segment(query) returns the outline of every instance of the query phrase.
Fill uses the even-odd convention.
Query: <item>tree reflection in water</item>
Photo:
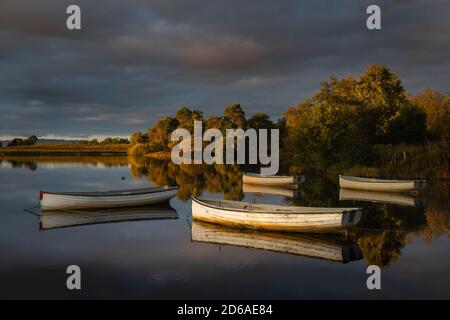
[[[364,208],[362,218],[357,228],[350,230],[347,235],[348,240],[354,242],[359,246],[368,265],[373,264],[381,266],[389,266],[399,258],[402,249],[417,236],[430,243],[441,236],[450,236],[450,209],[449,196],[450,182],[431,183],[424,196],[426,205],[421,205],[421,200],[415,207],[356,200],[339,200],[339,186],[337,182],[323,177],[308,176],[307,180],[300,188],[302,196],[298,198],[285,198],[290,205],[331,207],[356,206]],[[169,161],[156,160],[143,157],[129,157],[115,156],[101,157],[97,156],[63,157],[54,157],[41,156],[37,157],[5,157],[1,160],[15,168],[27,168],[34,171],[43,165],[76,165],[115,167],[123,167],[130,166],[131,175],[135,178],[145,177],[151,182],[159,186],[170,185],[176,185],[180,187],[178,198],[184,201],[189,200],[192,195],[199,195],[204,192],[213,193],[223,193],[225,199],[241,201],[244,197],[242,181],[242,174],[243,168],[236,165],[184,165],[178,166]]]
[[[443,186],[439,185],[427,195],[427,205],[414,207],[362,201],[339,201],[339,187],[337,183],[320,177],[309,177],[307,181],[301,188],[305,195],[300,198],[287,199],[292,205],[305,206],[357,206],[363,208],[363,217],[357,228],[349,231],[347,236],[350,241],[356,242],[361,249],[367,265],[375,264],[381,266],[389,266],[397,260],[401,253],[401,249],[417,235],[427,241],[432,241],[441,235],[450,235],[449,230],[450,217],[449,212],[448,185]],[[185,202],[193,195],[199,195],[205,191],[211,193],[223,193],[225,199],[236,200],[243,200],[242,181],[242,171],[238,165],[184,165],[178,166],[169,161],[155,160],[143,157],[130,158],[132,176],[136,178],[146,177],[153,183],[160,186],[177,184],[181,188],[178,197]]]
[[[159,186],[170,185],[178,185],[180,189],[177,195],[179,199],[186,201],[192,196],[200,195],[204,191],[211,193],[223,193],[225,199],[241,201],[243,197],[242,184],[242,173],[238,165],[224,165],[222,164],[208,165],[203,164],[199,165],[175,165],[170,161],[156,160],[143,157],[130,157],[131,173],[134,178],[140,178],[145,176],[153,183]]]

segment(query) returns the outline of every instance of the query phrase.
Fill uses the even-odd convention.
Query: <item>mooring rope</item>
[[[26,212],[32,214],[38,217],[42,216],[42,214],[34,211],[33,209],[38,208],[40,208],[40,205],[36,205],[36,206],[31,207],[23,210]]]

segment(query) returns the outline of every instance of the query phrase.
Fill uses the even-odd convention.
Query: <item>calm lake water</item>
[[[309,177],[297,192],[286,190],[255,190],[243,188],[238,167],[176,166],[171,164],[140,159],[128,161],[126,157],[60,158],[43,157],[36,159],[4,159],[0,165],[0,253],[0,298],[178,298],[182,299],[211,298],[287,299],[342,298],[380,299],[403,298],[450,298],[449,185],[433,184],[426,195],[420,198],[404,197],[373,199],[378,195],[341,192],[336,184]],[[289,235],[276,233],[246,232],[191,221],[190,200],[191,193],[244,201],[312,206],[363,206],[363,217],[359,227],[345,236]],[[180,184],[179,195],[169,203],[174,210],[165,209],[169,218],[177,215],[178,219],[152,219],[151,211],[145,216],[146,220],[93,224],[94,220],[84,220],[92,224],[75,226],[77,221],[61,218],[58,225],[46,224],[44,219],[23,210],[39,204],[39,190],[73,191],[134,188],[167,184]],[[66,287],[66,267],[73,264],[79,265],[82,271],[82,290],[69,291]],[[368,290],[366,286],[366,267],[371,264],[381,265],[381,290]],[[374,200],[389,201],[397,204],[373,203]],[[33,213],[40,214],[39,208],[32,208]],[[264,195],[260,191],[279,194]],[[126,212],[118,218],[127,219]]]

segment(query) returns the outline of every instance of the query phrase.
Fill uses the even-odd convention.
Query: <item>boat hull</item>
[[[346,211],[340,208],[303,208],[305,213],[271,212],[252,212],[243,210],[223,208],[209,205],[194,197],[192,203],[192,213],[193,219],[233,227],[263,230],[293,232],[309,232],[313,233],[332,232],[340,232],[357,224],[361,217],[361,210],[356,208]],[[294,207],[285,207],[289,209]],[[225,201],[229,203],[233,201]]]
[[[294,187],[295,185],[300,184],[304,182],[305,178],[304,176],[267,176],[255,174],[249,174],[243,173],[243,183],[246,184],[269,185],[267,186],[290,186]]]
[[[407,194],[386,192],[382,192],[361,190],[356,190],[341,188],[339,194],[339,200],[365,201],[369,202],[391,204],[405,206],[423,206],[425,203],[425,199],[413,197]]]
[[[363,258],[360,248],[354,243],[348,242],[337,237],[326,235],[296,234],[281,233],[230,228],[203,222],[193,221],[192,228],[192,241],[199,242],[235,246],[265,250],[276,252],[310,257],[345,263]]]
[[[89,209],[69,210],[45,211],[39,218],[39,230],[45,230],[97,224],[125,222],[148,220],[174,219],[178,218],[177,212],[168,205],[161,205],[159,206],[123,208],[96,209],[92,210]]]
[[[339,178],[340,188],[373,191],[396,192],[407,192],[420,190],[426,187],[426,182],[422,180],[407,180],[403,181],[399,180],[367,179],[358,177],[340,176]]]
[[[170,188],[155,192],[134,194],[130,194],[130,191],[126,192],[122,195],[106,195],[109,192],[105,192],[105,195],[82,195],[41,192],[41,199],[40,204],[42,210],[55,210],[78,209],[107,208],[114,208],[125,207],[142,206],[167,202],[176,195],[178,188]]]
[[[248,184],[244,183],[243,186],[243,192],[246,193],[251,193],[266,194],[277,195],[294,198],[302,196],[302,191],[296,190],[296,188],[292,188],[288,186],[274,186],[264,185]],[[297,185],[293,186],[297,187]]]

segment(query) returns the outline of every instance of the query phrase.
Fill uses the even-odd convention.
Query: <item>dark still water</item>
[[[380,195],[340,192],[337,185],[309,177],[298,191],[280,190],[257,190],[242,185],[238,167],[176,166],[168,163],[122,158],[42,158],[35,159],[6,159],[0,163],[0,254],[0,298],[192,298],[269,298],[273,299],[356,298],[370,299],[399,298],[450,298],[450,254],[448,185],[434,184],[423,197],[400,196],[379,198]],[[363,218],[358,228],[343,236],[292,234],[241,231],[192,221],[190,213],[190,197],[192,193],[245,201],[310,206],[363,206]],[[72,220],[62,217],[53,225],[44,219],[23,210],[38,205],[40,190],[74,191],[79,190],[111,190],[165,184],[180,184],[179,196],[170,201],[171,207],[158,214],[150,211],[142,216],[145,220],[111,223],[84,215],[72,214]],[[80,266],[82,274],[82,290],[69,291],[66,287],[66,267],[73,264]],[[368,290],[366,267],[372,264],[381,265],[381,290]],[[127,220],[127,210],[115,214],[115,220]],[[32,212],[40,213],[39,207]]]

